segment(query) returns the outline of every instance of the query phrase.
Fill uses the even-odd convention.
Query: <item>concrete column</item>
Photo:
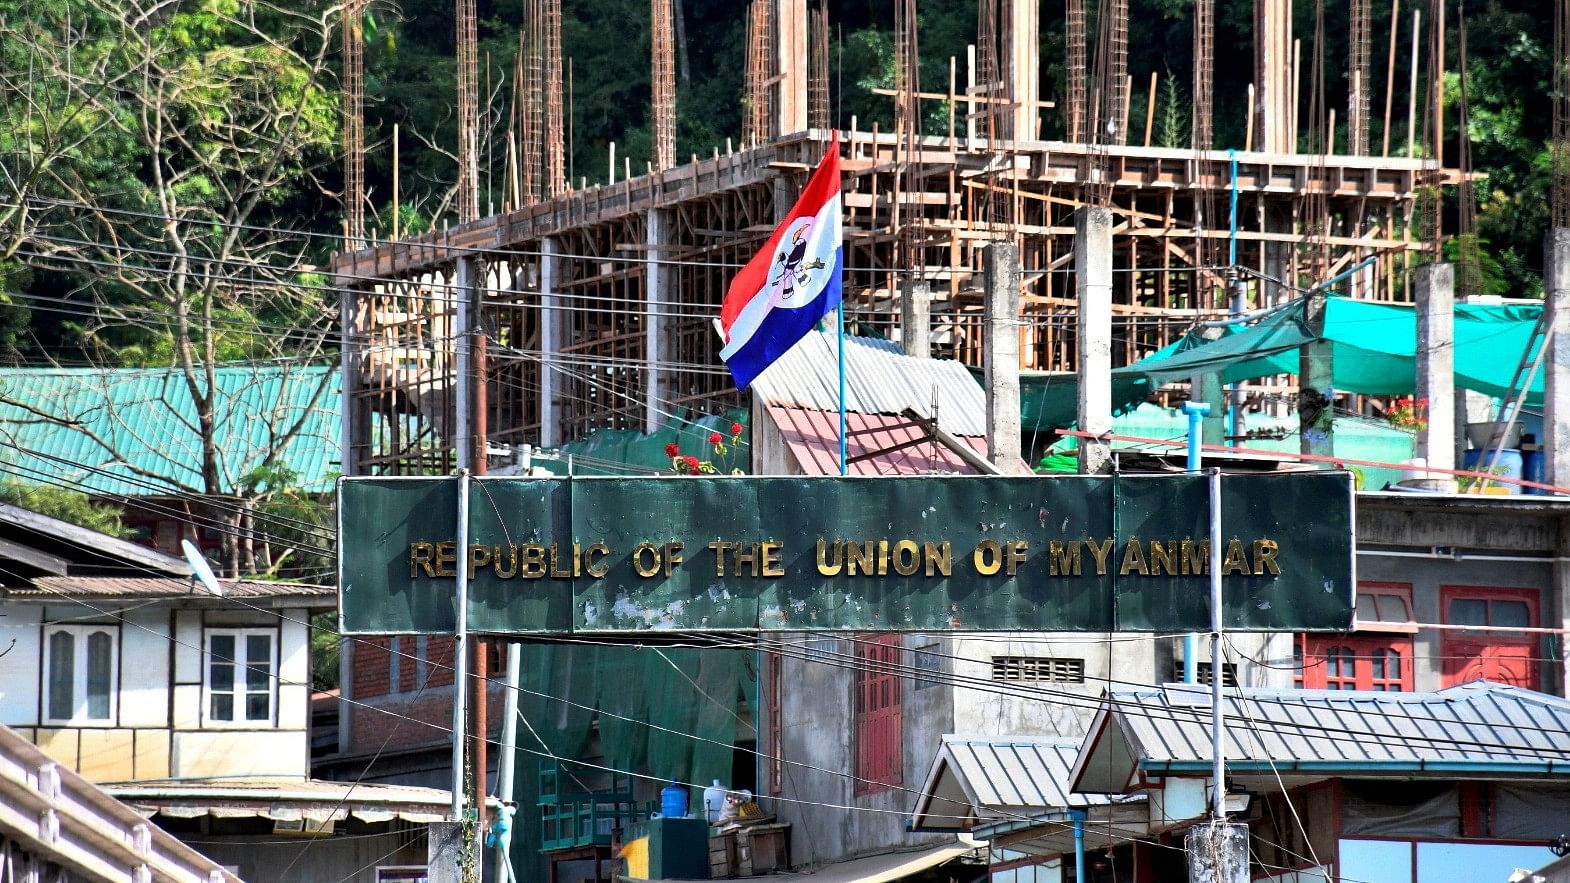
[[[989,459],[1007,473],[1019,473],[1021,460],[1021,423],[1019,373],[1019,316],[1021,273],[1017,245],[1011,241],[993,241],[984,251],[985,290],[984,298],[985,332],[985,383],[987,402],[987,439]]]
[[[1249,829],[1246,823],[1216,822],[1202,822],[1187,831],[1184,848],[1188,858],[1188,883],[1248,883],[1250,878],[1249,847]]]
[[[1327,457],[1333,454],[1333,370],[1332,347],[1329,341],[1317,340],[1301,347],[1299,357],[1299,388],[1298,405],[1300,425],[1300,453]],[[1323,331],[1326,306],[1324,294],[1309,296],[1306,309],[1306,325],[1317,333]]]
[[[360,376],[365,367],[361,354],[363,327],[359,291],[346,286],[340,293],[340,332],[341,336],[340,359],[340,470],[342,475],[351,476],[358,473],[357,446],[368,445],[368,433],[364,433],[363,409],[355,394],[359,388]]]
[[[478,269],[476,261],[471,257],[464,257],[457,261],[453,293],[455,304],[454,348],[456,373],[453,402],[455,413],[453,442],[459,467],[467,468],[472,462],[473,435],[471,418],[474,398],[472,344],[471,333],[477,320],[475,292],[478,284]]]
[[[461,883],[464,879],[462,872],[463,854],[463,823],[455,821],[428,823],[428,844],[427,873],[430,883]]]
[[[1416,269],[1415,287],[1417,327],[1416,376],[1416,398],[1427,401],[1427,426],[1417,433],[1417,454],[1430,467],[1437,469],[1454,469],[1456,460],[1456,435],[1454,365],[1454,265],[1446,263],[1424,265]],[[1438,492],[1454,492],[1457,483],[1452,477],[1432,475],[1424,479],[1424,486]]]
[[[1254,0],[1255,116],[1253,148],[1258,151],[1286,154],[1295,153],[1291,130],[1293,88],[1292,77],[1292,0]]]
[[[669,238],[669,209],[650,209],[646,218],[645,285],[645,432],[653,433],[667,420],[674,381],[675,337],[673,314],[677,311],[673,304],[675,288],[675,268],[663,262],[671,256]]]
[[[808,129],[807,48],[809,30],[806,0],[778,0],[775,13],[779,79],[778,99],[775,104],[777,118],[775,122],[777,135],[788,135]]]
[[[1544,435],[1542,442],[1547,459],[1545,475],[1549,483],[1560,486],[1570,486],[1570,228],[1557,228],[1549,231],[1545,240],[1545,309],[1550,310],[1550,349],[1546,360]]]
[[[559,403],[564,379],[555,366],[555,360],[563,345],[563,319],[564,315],[557,292],[559,265],[558,244],[554,236],[541,239],[539,288],[540,292],[540,317],[539,321],[541,357],[540,384],[540,447],[553,448],[561,444]]]
[[[1077,423],[1079,430],[1099,436],[1112,431],[1111,379],[1112,217],[1109,208],[1087,208],[1078,209],[1075,223],[1074,264],[1076,272],[1076,293],[1079,305]],[[1111,452],[1109,443],[1081,437],[1079,441],[1079,469],[1084,474],[1104,473],[1110,470]]]
[[[930,284],[924,279],[919,279],[912,275],[904,280],[901,301],[901,341],[904,354],[925,359],[930,356]]]
[[[1009,81],[1013,100],[1012,119],[1009,136],[1016,140],[1036,140],[1039,136],[1039,116],[1037,104],[1039,97],[1039,12],[1040,0],[1005,0],[1008,4],[1006,22],[1008,26],[1004,36],[1003,56],[1005,68],[1003,75]]]
[[[1558,523],[1558,538],[1556,556],[1553,566],[1553,589],[1559,614],[1557,623],[1560,628],[1570,629],[1570,518],[1560,516]],[[1558,685],[1551,680],[1544,686],[1545,692],[1562,696],[1570,692],[1570,654],[1560,654],[1564,657],[1558,674]]]

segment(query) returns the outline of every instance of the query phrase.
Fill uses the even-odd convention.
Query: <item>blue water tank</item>
[[[1521,452],[1515,449],[1503,449],[1498,452],[1498,458],[1494,473],[1505,478],[1521,479],[1523,471],[1523,460]],[[1494,450],[1474,448],[1464,452],[1462,469],[1466,471],[1486,472],[1494,456]],[[1514,483],[1490,483],[1489,488],[1504,488],[1508,494],[1521,494],[1521,487]]]
[[[1522,451],[1523,473],[1523,478],[1528,481],[1546,483],[1546,459],[1540,446],[1534,445],[1530,447],[1523,445]],[[1548,495],[1547,491],[1540,488],[1525,487],[1523,493],[1529,495]]]
[[[668,818],[685,818],[689,812],[689,793],[687,787],[673,780],[670,784],[661,790],[661,816]]]

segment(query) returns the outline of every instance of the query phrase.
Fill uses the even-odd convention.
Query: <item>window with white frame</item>
[[[276,630],[263,628],[213,628],[205,632],[206,659],[203,715],[204,723],[219,726],[270,725],[274,718],[276,687]]]
[[[44,721],[50,723],[95,724],[112,725],[116,709],[116,686],[118,678],[117,627],[109,625],[60,624],[44,626]]]

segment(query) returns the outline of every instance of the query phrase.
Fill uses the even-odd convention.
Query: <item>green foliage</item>
[[[0,483],[0,501],[49,517],[74,524],[118,538],[128,538],[132,532],[122,524],[122,511],[118,507],[91,501],[86,494],[54,486],[29,484],[15,480],[8,479]]]
[[[341,642],[336,632],[336,613],[329,612],[314,615],[310,621],[312,627],[310,639],[311,688],[314,693],[339,688],[339,671]]]
[[[1186,146],[1190,140],[1190,126],[1186,102],[1176,80],[1169,71],[1161,85],[1161,96],[1158,106],[1158,132],[1156,142],[1158,146],[1172,148]]]

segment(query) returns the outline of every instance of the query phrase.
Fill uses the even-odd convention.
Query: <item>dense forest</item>
[[[308,293],[318,278],[294,268],[326,262],[341,232],[337,8],[312,0],[277,7],[258,0],[130,0],[0,0],[0,254],[0,282],[9,302],[0,312],[0,347],[10,359],[32,365],[47,357],[115,364],[170,364],[180,357],[171,339],[210,331],[216,358],[256,359],[278,350],[277,341],[258,342],[257,332],[327,322],[326,299]],[[1446,157],[1467,137],[1480,183],[1478,217],[1487,291],[1517,297],[1540,293],[1540,238],[1546,223],[1552,22],[1548,5],[1534,0],[1449,0]],[[456,134],[452,3],[383,1],[366,10],[367,179],[376,229],[391,230],[392,128],[400,126],[404,230],[448,222]],[[563,0],[563,48],[570,70],[571,177],[604,181],[609,141],[639,169],[650,153],[648,4],[642,0]],[[678,0],[678,156],[705,154],[741,132],[744,5],[736,0]],[[1187,146],[1192,0],[1130,0],[1132,119],[1143,119],[1150,74],[1159,75],[1154,143]],[[870,90],[893,83],[892,8],[884,1],[831,3],[831,112],[837,125],[891,123],[893,101]],[[490,100],[482,208],[499,205],[509,82],[527,5],[521,0],[481,0],[481,88]],[[1251,62],[1252,0],[1217,0],[1215,145],[1242,146]],[[1329,107],[1345,107],[1348,3],[1298,1],[1295,14],[1305,79],[1321,64]],[[975,0],[922,0],[919,15],[923,86],[946,90],[949,60],[976,38]],[[1401,5],[1395,48],[1391,153],[1404,154],[1412,0]],[[1373,144],[1381,143],[1392,0],[1373,0]],[[1044,3],[1041,42],[1043,98],[1060,97],[1064,75],[1061,7]],[[221,322],[178,327],[164,317],[205,292]],[[1468,132],[1459,132],[1461,22],[1466,27]],[[299,333],[285,349],[311,349],[317,336]],[[1058,136],[1062,122],[1049,112],[1045,135]],[[246,295],[220,289],[243,276]],[[1450,195],[1447,229],[1453,230],[1458,208]]]

